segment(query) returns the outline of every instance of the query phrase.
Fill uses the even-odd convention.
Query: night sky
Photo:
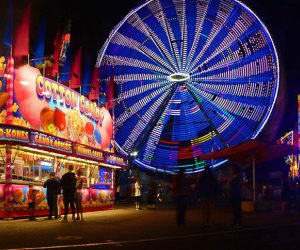
[[[95,63],[97,54],[112,30],[125,16],[132,9],[144,1],[138,0],[76,0],[14,0],[14,13],[15,25],[16,25],[29,1],[32,5],[32,12],[30,42],[30,46],[34,45],[42,17],[46,16],[47,23],[46,38],[46,54],[51,54],[53,49],[53,41],[56,33],[59,28],[63,28],[65,22],[70,18],[72,19],[72,41],[74,48],[82,46],[84,53],[91,55]],[[261,20],[265,25],[269,31],[277,49],[281,63],[280,68],[286,80],[287,102],[287,107],[284,118],[282,122],[278,136],[294,128],[297,122],[297,93],[300,93],[300,62],[299,64],[300,54],[299,50],[300,42],[300,19],[299,15],[300,5],[300,1],[294,0],[243,0],[242,2],[250,8]],[[3,30],[5,25],[7,0],[0,0],[0,30]]]

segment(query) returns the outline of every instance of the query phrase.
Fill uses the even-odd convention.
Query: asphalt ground
[[[159,205],[153,210],[148,209],[144,206],[142,210],[136,210],[132,204],[122,204],[113,210],[85,213],[83,222],[78,221],[65,223],[54,220],[48,221],[43,218],[33,221],[26,219],[21,219],[10,221],[0,221],[0,249],[6,250],[33,249],[107,249],[132,250],[136,249],[143,250],[173,249],[177,250],[200,249],[226,249],[230,250],[239,249],[273,249],[299,249],[300,237],[300,212],[295,210],[283,212],[276,210],[248,212],[244,212],[244,223],[243,228],[237,229],[231,227],[232,214],[228,206],[217,206],[213,212],[214,225],[209,228],[202,228],[201,208],[197,206],[187,210],[186,219],[187,225],[183,227],[178,227],[175,220],[175,211],[172,204]]]

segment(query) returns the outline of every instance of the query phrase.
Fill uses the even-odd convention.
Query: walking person
[[[233,214],[233,221],[232,226],[235,228],[241,228],[242,226],[242,181],[239,166],[235,165],[231,167],[231,172],[232,174],[231,179],[229,183],[229,201],[231,205]]]
[[[51,172],[50,174],[50,178],[46,180],[46,181],[43,186],[47,189],[47,196],[46,196],[49,209],[49,212],[48,217],[46,217],[47,220],[51,220],[54,213],[55,220],[56,219],[58,219],[58,211],[57,200],[58,196],[61,192],[61,188],[59,179],[56,177],[54,172]]]
[[[33,183],[28,185],[29,188],[26,194],[27,198],[28,207],[29,219],[31,221],[37,220],[34,214],[35,214],[35,209],[37,196],[38,190],[34,189]]]
[[[135,203],[135,183],[134,178],[132,181],[131,179],[130,190],[130,196],[131,202]]]
[[[76,178],[73,165],[69,165],[68,170],[68,172],[63,175],[61,179],[61,186],[63,190],[64,210],[64,216],[61,221],[62,222],[68,222],[68,215],[69,205],[70,205],[72,212],[72,220],[75,221],[75,198],[76,188],[77,178]]]
[[[115,201],[115,205],[119,205],[120,199],[120,192],[121,188],[120,185],[117,185],[116,188]]]
[[[76,172],[77,177],[76,188],[76,209],[77,215],[76,220],[84,221],[83,216],[82,199],[83,186],[84,182],[84,178],[82,177],[82,173],[80,169],[79,168]]]
[[[206,166],[199,179],[198,190],[200,200],[202,209],[203,227],[207,228],[213,225],[212,217],[215,201],[217,197],[220,192],[220,188],[217,179],[214,174],[212,170],[209,166]]]
[[[172,194],[175,202],[176,214],[176,221],[179,227],[180,226],[185,226],[186,224],[186,220],[185,220],[187,208],[188,198],[188,187],[186,179],[184,173],[183,169],[180,169],[178,174],[173,175],[172,186]]]
[[[147,195],[148,209],[155,209],[156,197],[157,196],[156,191],[156,184],[154,179],[151,179],[148,185],[148,190],[146,191],[148,191]]]
[[[163,201],[163,188],[162,184],[159,183],[158,188],[158,192],[157,196],[159,203],[162,203]]]
[[[136,210],[142,209],[141,208],[142,195],[141,191],[142,185],[140,184],[140,180],[141,179],[137,178],[135,184],[135,202]]]

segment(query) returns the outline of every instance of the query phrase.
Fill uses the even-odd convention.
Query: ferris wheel
[[[219,160],[211,161],[201,160],[201,155],[223,148],[235,145],[256,137],[264,127],[272,111],[277,96],[279,85],[279,62],[275,46],[267,29],[257,16],[243,3],[233,0],[148,0],[133,9],[125,17],[113,30],[98,54],[97,65],[101,71],[100,82],[107,83],[113,74],[117,95],[114,102],[116,149],[125,155],[134,155],[133,162],[139,166],[159,171],[174,172],[183,167],[186,172],[201,171],[206,165],[223,163]]]

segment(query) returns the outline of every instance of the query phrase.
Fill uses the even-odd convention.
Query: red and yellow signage
[[[101,151],[86,147],[82,145],[79,145],[75,146],[76,155],[81,156],[83,156],[97,160],[102,161],[104,160],[103,153]]]
[[[7,115],[5,105],[0,110],[0,141],[15,141],[24,143],[35,147],[51,149],[64,152],[68,154],[75,155],[122,166],[126,166],[128,162],[124,158],[113,155],[114,151],[113,130],[113,120],[108,110],[104,107],[98,107],[96,103],[91,101],[84,96],[56,81],[43,77],[38,69],[29,65],[25,65],[15,70],[12,110],[13,116],[12,125],[6,124],[6,117]],[[4,80],[5,65],[2,61],[1,79]],[[5,84],[1,86],[2,90],[6,90],[5,81],[1,81]]]
[[[65,86],[48,78],[41,76],[39,70],[28,65],[24,65],[16,70],[16,77],[14,85],[13,124],[37,130],[78,143],[96,148],[106,152],[114,153],[113,130],[113,123],[112,118],[108,110],[104,107],[98,107],[96,103],[91,101],[84,96]]]
[[[124,157],[119,156],[115,155],[107,155],[106,158],[106,162],[114,165],[125,166],[129,165],[127,163],[127,159]]]
[[[29,141],[29,131],[21,128],[17,128],[8,126],[1,126],[0,129],[0,140],[15,141],[23,142],[28,143]]]
[[[295,138],[297,138],[297,142],[295,143],[298,147],[299,149],[300,147],[300,95],[298,95],[298,124],[297,131],[298,129],[297,133],[297,137]]]
[[[30,141],[33,145],[35,145],[43,147],[61,151],[64,152],[72,153],[72,143],[68,141],[55,137],[45,134],[38,132],[31,132],[31,136]]]

